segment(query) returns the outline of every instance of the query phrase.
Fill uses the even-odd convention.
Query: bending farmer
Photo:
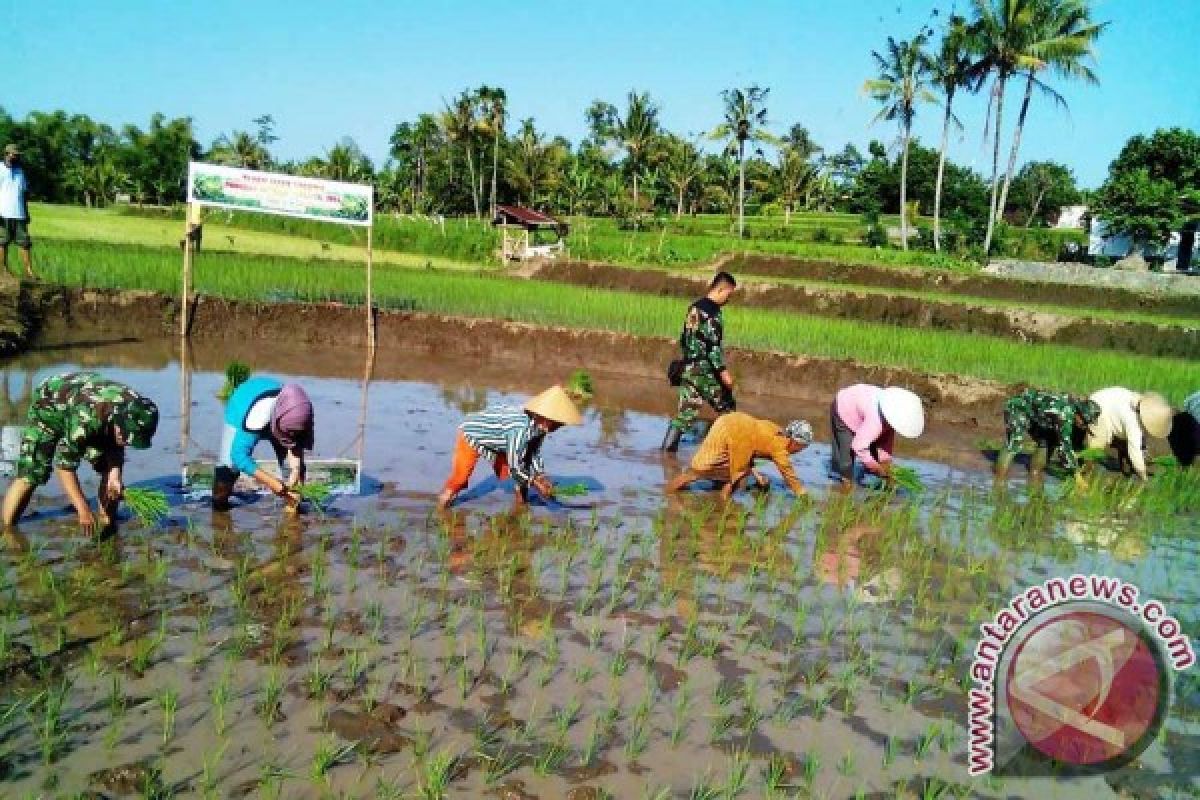
[[[721,271],[712,279],[706,296],[694,302],[689,308],[679,340],[684,364],[678,395],[677,413],[670,423],[662,444],[663,451],[677,451],[682,434],[692,428],[701,405],[706,402],[720,415],[737,409],[733,393],[734,381],[725,364],[722,347],[723,335],[722,309],[736,288],[736,280],[727,272]]]
[[[313,406],[304,389],[296,384],[283,384],[275,379],[253,376],[237,387],[227,401],[224,417],[225,424],[218,463],[215,471],[212,496],[214,509],[227,510],[233,487],[240,473],[252,475],[256,481],[284,500],[288,511],[296,511],[300,501],[299,494],[294,490],[305,478],[304,451],[313,449],[315,426]],[[270,442],[282,471],[286,460],[288,475],[287,483],[258,467],[253,455],[254,448],[264,439]]]
[[[490,462],[497,477],[502,480],[511,476],[514,480],[517,506],[523,505],[527,502],[528,488],[531,484],[543,498],[550,499],[554,497],[554,486],[546,476],[540,451],[546,435],[557,430],[563,425],[579,425],[582,420],[580,412],[562,387],[556,385],[528,401],[522,409],[512,406],[496,406],[468,415],[460,426],[456,439],[451,474],[438,498],[437,505],[440,510],[447,508],[467,485],[480,457]]]
[[[99,530],[109,529],[115,519],[118,504],[124,493],[122,474],[125,447],[148,449],[159,422],[159,413],[155,404],[126,385],[105,379],[95,373],[81,372],[56,375],[43,381],[35,392],[22,438],[15,478],[3,501],[3,522],[7,528],[15,525],[26,509],[35,488],[48,482],[52,469],[56,472],[72,505],[76,510],[82,531],[89,536],[97,531],[96,521],[82,492],[76,473],[81,460],[87,460],[102,478],[98,492]]]
[[[741,483],[753,476],[760,488],[767,488],[767,480],[754,467],[755,459],[769,459],[775,464],[788,487],[798,496],[807,492],[796,476],[790,457],[806,448],[812,441],[812,428],[805,420],[793,420],[784,429],[769,420],[758,419],[742,412],[731,412],[718,418],[694,456],[688,469],[668,484],[667,491],[678,491],[699,480],[710,480],[722,483],[721,499],[728,500]]]
[[[883,388],[867,384],[857,384],[838,390],[830,411],[832,434],[832,467],[844,488],[852,487],[856,459],[869,472],[888,482],[892,480],[892,457],[896,432],[906,438],[918,438],[923,432],[925,424],[924,410],[920,399],[914,392],[898,387]]]
[[[1006,401],[1004,412],[1006,433],[1006,443],[996,462],[996,477],[1001,480],[1005,479],[1015,456],[1020,450],[1026,436],[1030,437],[1038,448],[1030,464],[1030,478],[1039,479],[1052,454],[1056,455],[1064,469],[1073,474],[1078,485],[1086,487],[1086,481],[1078,471],[1079,465],[1072,444],[1075,431],[1085,429],[1096,421],[1101,409],[1091,400],[1074,398],[1067,394],[1028,389]]]
[[[1099,407],[1099,415],[1089,428],[1086,440],[1086,448],[1104,450],[1111,446],[1116,446],[1121,469],[1125,474],[1132,472],[1144,481],[1148,478],[1145,460],[1143,432],[1156,438],[1166,439],[1171,432],[1173,411],[1166,399],[1155,393],[1139,394],[1123,387],[1111,387],[1094,392],[1089,399]]]

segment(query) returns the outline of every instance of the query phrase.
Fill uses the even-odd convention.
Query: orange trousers
[[[471,476],[481,456],[467,441],[461,430],[457,433],[450,476],[444,484],[445,489],[458,493],[467,487]],[[496,457],[493,467],[495,474],[501,481],[509,478],[509,469],[505,455],[500,454]]]

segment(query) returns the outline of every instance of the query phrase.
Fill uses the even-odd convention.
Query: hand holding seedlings
[[[124,490],[124,499],[134,516],[146,527],[153,527],[160,523],[169,513],[169,505],[165,493],[161,491],[132,487]]]

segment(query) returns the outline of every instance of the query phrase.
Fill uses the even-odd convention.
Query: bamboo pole
[[[189,339],[181,336],[180,345],[180,441],[181,475],[185,472],[188,460],[190,437],[192,376],[193,368],[190,349],[191,345]]]
[[[375,316],[373,306],[373,224],[367,229],[366,260],[366,301],[368,348],[373,353],[376,343]]]
[[[185,339],[188,335],[189,307],[190,300],[193,260],[193,225],[194,205],[189,203],[187,209],[185,228],[182,276],[181,310],[180,319],[180,333]]]

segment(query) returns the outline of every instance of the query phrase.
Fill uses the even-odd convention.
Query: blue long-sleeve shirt
[[[482,456],[493,462],[498,455],[504,455],[514,480],[521,488],[526,486],[546,471],[539,452],[546,435],[524,410],[513,406],[497,406],[468,415],[461,425],[461,430],[468,443]]]
[[[271,444],[281,465],[287,452],[271,435],[269,421],[263,428],[251,429],[247,427],[247,417],[256,403],[264,398],[277,397],[283,387],[282,383],[272,378],[262,377],[252,377],[240,385],[228,399],[223,420],[235,431],[227,457],[232,467],[243,473],[252,474],[257,470],[257,463],[253,456],[254,449],[261,440],[267,439]]]

